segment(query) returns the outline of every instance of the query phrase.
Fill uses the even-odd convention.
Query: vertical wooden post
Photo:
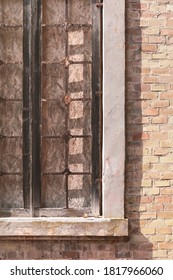
[[[41,85],[41,74],[40,76],[41,70],[41,30],[41,0],[31,0],[32,6],[31,5],[32,20],[32,32],[31,37],[32,35],[31,54],[31,75],[32,85],[31,89],[32,99],[32,179],[33,197],[33,201],[34,207],[40,207],[41,191],[41,179],[40,156],[40,107]]]
[[[30,208],[31,216],[34,216],[34,208],[39,207],[40,203],[41,182],[40,177],[40,83],[40,34],[41,0],[24,0],[23,3],[24,8],[23,11],[23,76],[23,175],[24,205],[25,208]]]
[[[101,110],[102,96],[102,62],[101,43],[102,45],[101,38],[101,30],[102,12],[102,8],[97,6],[97,0],[92,1],[93,24],[93,28],[92,49],[93,53],[92,68],[92,131],[93,135],[92,140],[92,168],[93,180],[92,203],[92,213],[95,215],[101,215],[101,175],[102,177],[101,170],[101,129],[102,123],[101,116],[102,108]]]
[[[31,19],[31,0],[24,0],[23,3],[23,182],[24,204],[24,208],[30,208],[32,200],[32,143],[32,118],[31,120],[32,112],[31,87],[32,87],[31,76]]]

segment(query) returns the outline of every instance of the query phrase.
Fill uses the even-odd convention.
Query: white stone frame
[[[125,0],[104,0],[103,17],[103,96],[103,216],[111,218],[124,218],[124,186],[125,142]]]
[[[77,236],[124,236],[128,234],[128,222],[124,217],[124,181],[125,147],[125,61],[125,0],[104,0],[103,7],[103,159],[103,188],[102,192],[103,198],[103,216],[95,218],[18,218],[0,218],[0,236]]]

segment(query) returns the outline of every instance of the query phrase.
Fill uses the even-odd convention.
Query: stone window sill
[[[0,218],[0,236],[61,236],[120,236],[128,236],[128,219],[121,219],[105,218],[99,217],[101,218]]]

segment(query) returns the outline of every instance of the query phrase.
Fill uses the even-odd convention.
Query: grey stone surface
[[[0,236],[123,236],[127,235],[128,231],[128,221],[124,219],[115,219],[93,218],[34,218],[0,218]]]
[[[125,122],[124,118],[125,114],[124,112],[125,96],[125,17],[124,13],[125,9],[125,0],[106,0],[104,1],[103,39],[103,213],[104,217],[115,218],[124,218],[124,173],[125,151]]]

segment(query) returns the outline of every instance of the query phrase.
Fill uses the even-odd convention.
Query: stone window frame
[[[125,147],[125,60],[125,0],[104,0],[103,3],[103,138],[102,167],[102,217],[73,217],[47,218],[41,217],[37,218],[0,218],[0,236],[77,236],[124,236],[128,235],[128,220],[124,218],[124,191]]]

